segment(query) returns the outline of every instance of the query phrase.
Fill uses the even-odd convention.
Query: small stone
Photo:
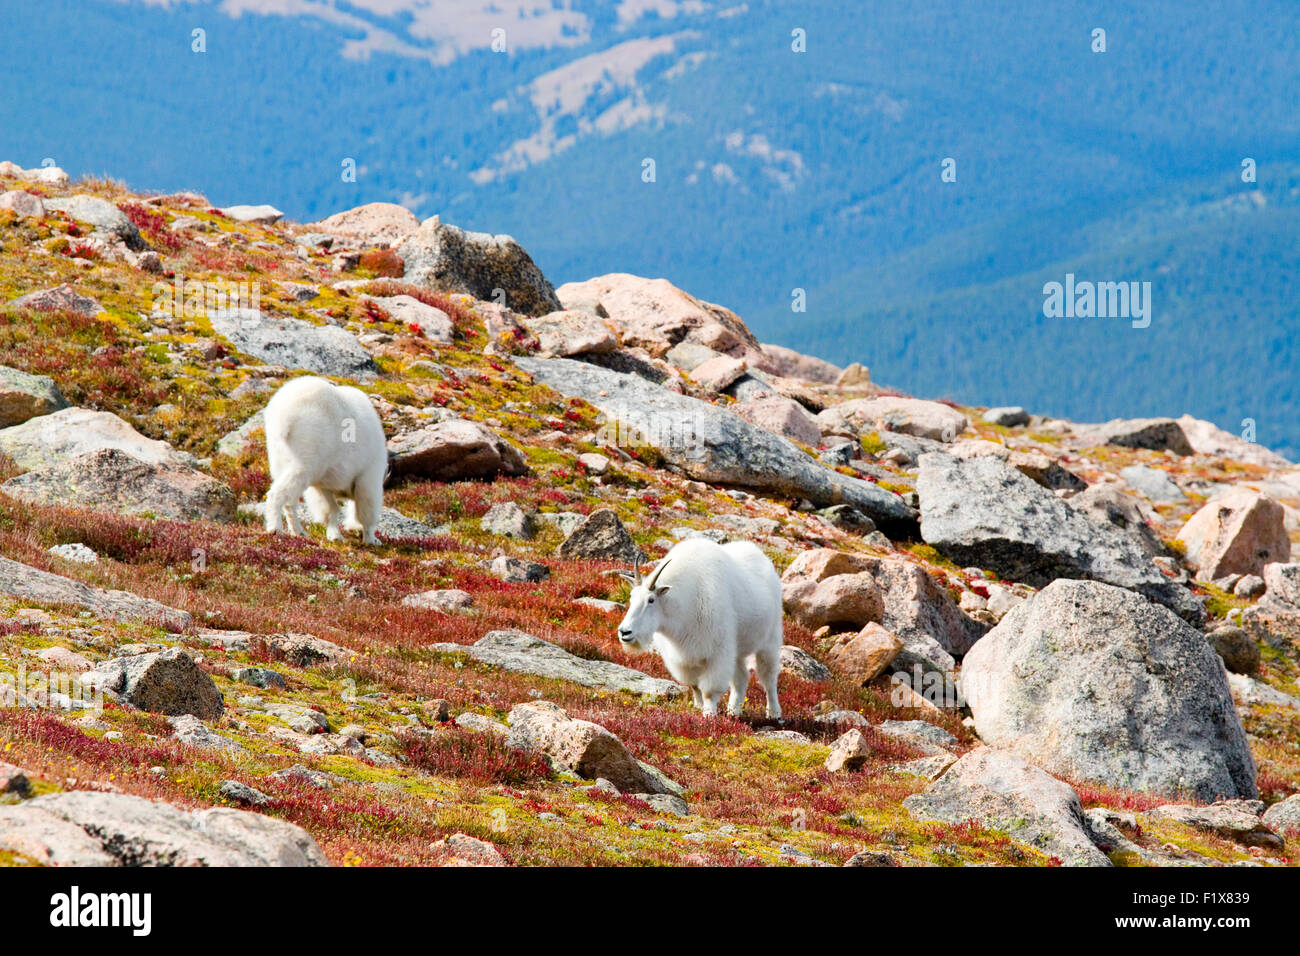
[[[832,746],[832,750],[825,762],[826,769],[832,772],[844,771],[853,771],[861,768],[870,755],[871,751],[861,731],[857,729],[851,729],[839,737]]]
[[[228,779],[222,781],[219,792],[223,796],[238,803],[255,806],[262,806],[271,802],[271,797],[259,790],[239,781]]]

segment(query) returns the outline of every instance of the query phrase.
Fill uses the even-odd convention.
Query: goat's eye
[[[654,603],[654,597],[649,597],[647,603],[652,604]]]

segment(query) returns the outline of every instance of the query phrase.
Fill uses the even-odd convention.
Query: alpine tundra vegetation
[[[1074,423],[1016,407],[978,408],[896,394],[857,363],[845,369],[757,340],[742,317],[659,278],[617,273],[554,286],[519,242],[374,203],[307,225],[284,220],[257,195],[223,212],[198,193],[141,194],[117,182],[0,162],[0,863],[18,865],[968,865],[1291,866],[1300,823],[1300,564],[1294,563],[1300,470],[1266,448],[1191,416]],[[251,283],[241,308],[210,308],[195,292]],[[341,535],[338,496],[352,497],[362,537]],[[639,583],[618,577],[640,554],[657,567]],[[164,309],[156,283],[186,295]],[[266,534],[283,520],[311,535]]]

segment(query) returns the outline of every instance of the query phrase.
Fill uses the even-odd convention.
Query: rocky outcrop
[[[1094,845],[1085,822],[1081,802],[1074,789],[1016,755],[982,747],[965,755],[924,792],[907,797],[902,804],[919,820],[960,824],[972,819],[989,828],[1004,831],[1013,839],[1061,860],[1067,866],[1110,866],[1110,860]]]
[[[516,358],[518,367],[563,394],[583,398],[605,414],[611,430],[627,429],[627,443],[644,441],[658,449],[672,465],[698,480],[805,497],[819,505],[845,503],[854,505],[871,517],[884,531],[911,529],[915,514],[897,495],[864,481],[843,476],[808,457],[791,443],[756,426],[721,408],[671,392],[634,375],[625,375],[569,359]]]
[[[110,691],[139,709],[167,715],[190,714],[206,721],[220,717],[224,711],[223,697],[210,676],[198,666],[189,654],[177,647],[161,651],[111,659],[85,674],[82,682],[97,688]]]
[[[341,328],[331,325],[319,326],[297,319],[269,316],[257,309],[243,308],[209,312],[208,317],[214,331],[228,340],[236,349],[269,363],[293,369],[304,369],[318,374],[358,379],[369,379],[377,375],[378,369],[371,357],[352,334]]]
[[[53,288],[33,291],[10,301],[7,305],[11,308],[28,308],[40,311],[53,310],[68,310],[87,316],[94,316],[104,311],[100,303],[91,297],[82,295],[65,283]]]
[[[1051,772],[1112,787],[1192,796],[1200,800],[1256,796],[1254,762],[1219,659],[1201,634],[1167,610],[1126,589],[1089,581],[1058,580],[1012,611],[965,655],[960,683],[980,738],[990,745],[1013,750]]]
[[[778,376],[822,384],[834,384],[842,373],[843,369],[817,357],[807,355],[783,346],[765,343],[760,346],[768,359],[766,369]]]
[[[1123,492],[1117,483],[1098,483],[1065,500],[1069,506],[1098,523],[1111,525],[1129,536],[1147,554],[1152,557],[1168,554],[1167,549],[1152,526],[1156,516],[1149,508],[1136,498]]]
[[[79,194],[68,197],[48,198],[43,201],[47,210],[64,212],[74,220],[91,225],[96,231],[123,243],[132,250],[140,251],[148,248],[137,228],[117,206],[107,200],[92,195]]]
[[[217,808],[189,812],[164,803],[126,794],[82,791],[42,795],[18,805],[0,806],[0,849],[32,859],[39,864],[61,866],[325,866],[329,863],[314,839],[305,830],[293,824],[249,811]]]
[[[1195,452],[1177,420],[1167,418],[1147,418],[1143,419],[1117,419],[1085,430],[1085,440],[1095,444],[1107,444],[1137,449],[1166,450],[1182,456],[1191,455]]]
[[[367,296],[366,299],[375,303],[388,312],[394,321],[406,326],[420,329],[426,338],[441,345],[450,345],[454,340],[455,327],[451,318],[442,310],[427,304],[409,295],[395,295],[397,296],[377,297]]]
[[[1285,563],[1290,560],[1291,546],[1285,524],[1285,512],[1279,503],[1248,488],[1234,488],[1204,505],[1187,523],[1177,537],[1185,545],[1187,560],[1195,566],[1199,580],[1213,581],[1231,574],[1260,574],[1268,563]]]
[[[462,653],[478,661],[507,671],[572,682],[583,686],[612,691],[626,691],[651,697],[672,697],[684,693],[684,688],[674,682],[653,677],[612,662],[580,658],[551,643],[519,631],[492,631],[471,645],[440,643],[429,645],[427,649],[444,653]]]
[[[436,291],[465,293],[484,301],[501,302],[515,312],[534,316],[559,311],[562,307],[551,284],[522,247],[510,236],[470,232],[444,223],[436,216],[421,223],[418,229],[406,236],[395,249],[405,264],[404,280]]]
[[[921,535],[926,542],[960,565],[987,568],[1008,579],[1041,588],[1057,578],[1089,579],[1129,588],[1169,606],[1185,619],[1200,623],[1204,605],[1186,589],[1168,580],[1129,535],[1090,519],[997,458],[988,456],[962,460],[938,453],[921,456],[917,490],[921,505]]]
[[[227,486],[196,470],[167,462],[159,463],[143,461],[117,448],[102,448],[49,466],[33,470],[4,482],[0,490],[18,499],[46,506],[69,506],[131,514],[144,514],[184,521],[233,519],[236,509],[235,495]]]
[[[190,613],[123,591],[97,588],[5,558],[0,557],[0,594],[40,604],[63,604],[75,606],[91,612],[95,616],[127,621],[141,621],[155,623],[173,631],[183,631],[192,625]]]
[[[738,403],[731,408],[736,414],[755,425],[792,441],[816,447],[822,435],[814,419],[798,402],[780,395],[770,394],[765,396]]]
[[[68,403],[53,380],[47,376],[35,375],[16,369],[0,365],[0,429],[18,425],[34,417],[46,415],[67,407]]]
[[[1225,431],[1207,421],[1196,419],[1189,415],[1183,415],[1177,421],[1189,443],[1196,454],[1224,458],[1261,465],[1268,468],[1288,468],[1291,464],[1286,459],[1255,442],[1246,440],[1234,434]]]
[[[520,452],[485,426],[473,421],[454,419],[433,424],[392,438],[388,443],[391,477],[395,479],[408,477],[448,481],[492,478],[499,474],[514,476],[528,474],[528,468]]]

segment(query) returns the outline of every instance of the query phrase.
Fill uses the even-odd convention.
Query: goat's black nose
[[[618,632],[621,639],[622,638],[627,638],[632,634],[631,629],[627,628],[620,628]]]

